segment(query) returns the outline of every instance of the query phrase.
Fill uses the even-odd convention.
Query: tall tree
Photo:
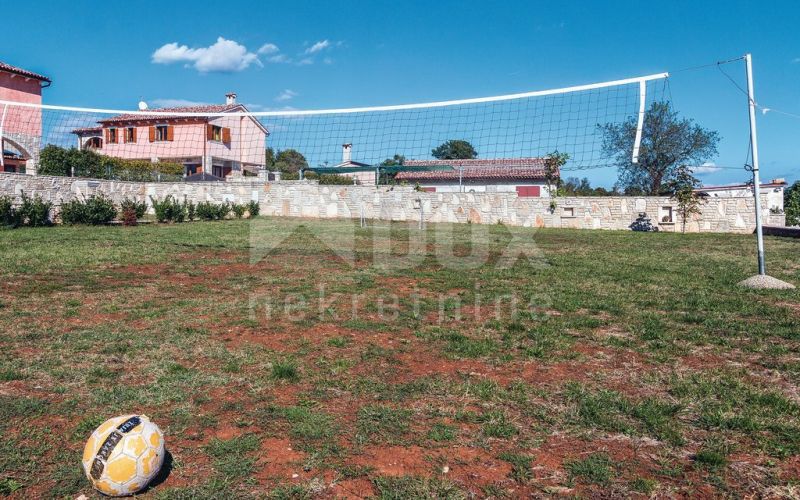
[[[444,160],[451,159],[473,159],[477,157],[478,153],[468,141],[462,140],[449,140],[432,150],[432,154],[435,158]]]
[[[267,147],[265,150],[265,164],[267,169],[272,169],[275,164],[275,153],[273,147]]]
[[[716,156],[719,137],[717,132],[702,128],[691,119],[681,118],[668,101],[657,101],[652,104],[645,114],[638,163],[632,163],[631,156],[636,135],[637,121],[635,116],[620,124],[610,123],[598,126],[603,136],[603,154],[614,158],[618,167],[619,185],[627,192],[641,192],[652,195],[664,194],[664,186],[675,179],[681,165],[694,165],[702,163]]]
[[[287,149],[277,153],[275,160],[275,167],[280,171],[286,173],[297,173],[300,169],[304,169],[308,167],[308,164],[305,157],[299,152],[293,149]]]
[[[795,181],[792,186],[784,190],[784,208],[786,219],[786,226],[800,226],[800,181]]]

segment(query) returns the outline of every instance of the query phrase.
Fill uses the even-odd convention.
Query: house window
[[[85,143],[85,147],[89,149],[101,149],[102,147],[102,139],[99,137],[90,137]]]
[[[665,223],[674,223],[673,216],[673,207],[669,206],[662,206],[660,212],[660,222]]]
[[[159,125],[155,127],[155,141],[168,141],[168,125]]]
[[[125,142],[128,143],[135,143],[136,141],[136,131],[135,127],[127,127],[125,130]]]
[[[111,143],[117,143],[118,141],[118,130],[115,128],[112,128],[108,129],[108,142]]]
[[[562,216],[566,218],[575,217],[575,208],[573,207],[563,207]]]
[[[212,175],[217,177],[224,178],[231,174],[232,168],[230,165],[212,165]]]
[[[210,140],[221,142],[222,140],[222,127],[214,125],[212,125],[211,130],[211,134]]]
[[[231,141],[231,128],[223,127],[211,124],[207,124],[207,140],[211,141],[220,142],[228,145]]]
[[[197,174],[202,172],[202,168],[200,164],[187,164],[186,166],[185,164],[186,174],[187,176]]]

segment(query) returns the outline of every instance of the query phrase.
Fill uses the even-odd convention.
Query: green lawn
[[[740,290],[735,283],[755,273],[754,236],[521,229],[502,226],[431,225],[425,233],[401,224],[362,229],[354,222],[259,218],[252,220],[125,227],[62,227],[1,231],[0,241],[0,495],[68,497],[93,494],[79,467],[83,443],[95,426],[111,415],[147,413],[165,432],[172,461],[168,477],[145,494],[152,498],[235,497],[482,497],[628,495],[790,496],[800,494],[800,292]],[[772,276],[800,285],[800,240],[767,238],[767,269]]]

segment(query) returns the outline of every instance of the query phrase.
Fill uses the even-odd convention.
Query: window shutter
[[[132,129],[132,134],[131,141],[132,143],[136,143],[137,139],[137,129],[138,128],[134,127]]]
[[[213,140],[213,125],[211,124],[207,124],[207,140]]]
[[[110,129],[105,129],[105,141],[106,143],[110,143]]]
[[[172,125],[168,125],[167,128],[167,141],[173,141],[174,139],[174,128]]]
[[[151,142],[155,142],[155,132],[156,130],[154,126],[150,126],[149,129],[149,141]]]
[[[127,128],[125,127],[118,129],[118,134],[120,134],[120,136],[118,139],[120,143],[127,143],[127,136],[126,138]]]
[[[230,128],[223,128],[222,131],[222,142],[226,144],[230,144],[231,142],[231,132]]]

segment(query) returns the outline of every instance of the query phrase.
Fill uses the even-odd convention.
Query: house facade
[[[226,94],[226,104],[154,109],[155,114],[125,114],[99,120],[98,125],[72,130],[78,139],[78,147],[118,158],[179,163],[185,166],[184,175],[207,174],[222,178],[232,175],[242,175],[246,172],[257,174],[264,169],[266,139],[269,132],[254,116],[235,114],[247,112],[246,106],[236,103],[236,94]],[[168,113],[198,113],[223,114],[223,116],[181,116]],[[233,116],[224,116],[228,112]]]
[[[406,160],[402,165],[409,167],[435,167],[442,168],[451,167],[451,170],[407,171],[399,172],[395,177],[396,181],[419,185],[424,192],[484,192],[489,193],[516,192],[519,197],[550,197],[550,192],[546,178],[546,158],[526,158],[476,159],[431,160]]]
[[[754,196],[752,183],[737,184],[713,186],[704,186],[694,191],[702,196],[716,198],[751,198]],[[784,212],[784,191],[787,186],[786,180],[782,178],[777,178],[770,181],[771,182],[761,184],[760,194],[762,198],[766,200],[767,206],[771,211]]]
[[[362,169],[371,166],[365,163],[352,160],[352,149],[353,145],[349,143],[342,144],[342,161],[332,167],[335,169],[345,169],[339,175],[345,176],[354,179],[354,183],[361,185],[373,186],[376,185],[376,173],[372,170],[366,171]],[[353,172],[347,172],[346,169],[353,169]]]
[[[42,108],[7,105],[0,105],[0,171],[35,174],[40,151],[42,134]],[[42,103],[42,90],[50,85],[52,81],[47,77],[0,61],[0,100],[39,105]]]

